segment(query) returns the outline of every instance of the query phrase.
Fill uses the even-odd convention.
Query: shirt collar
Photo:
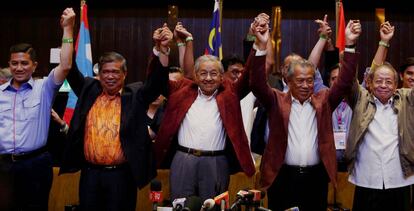
[[[199,96],[208,100],[210,100],[216,97],[217,93],[218,93],[218,89],[216,89],[214,93],[210,96],[205,95],[200,88],[199,86],[198,89],[198,94]]]
[[[2,85],[0,86],[0,90],[3,91],[7,90],[5,89],[12,90],[18,91],[12,86],[12,82],[13,78],[11,79]],[[23,83],[20,89],[24,89],[33,88],[34,84],[34,79],[32,77],[25,83]]]
[[[291,97],[292,102],[295,102],[301,104],[299,100],[297,100],[292,94]],[[307,103],[311,103],[311,97],[310,97],[306,100],[305,100],[303,104]]]
[[[122,94],[123,88],[121,88],[118,92],[118,93],[112,96],[107,94],[106,92],[102,91],[101,95],[104,96],[106,96],[111,99],[118,97],[120,97]]]
[[[394,101],[393,97],[392,97],[388,100],[387,104],[383,105],[385,104],[382,104],[382,103],[377,97],[373,95],[374,101],[376,105],[381,105],[385,106],[388,105],[392,105]]]

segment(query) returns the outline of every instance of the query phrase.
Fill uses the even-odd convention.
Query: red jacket
[[[284,162],[288,141],[288,125],[292,102],[291,92],[285,93],[278,90],[270,88],[265,82],[266,78],[264,70],[260,69],[259,71],[251,72],[251,78],[250,85],[253,92],[268,112],[269,116],[269,125],[270,131],[268,143],[265,149],[261,162],[261,173],[260,184],[262,189],[266,189],[271,186],[279,171]],[[328,89],[324,89],[316,93],[311,96],[311,103],[316,112],[318,136],[318,149],[320,158],[323,163],[332,183],[336,186],[336,179],[337,167],[332,124],[332,113],[345,95],[351,92],[352,84],[356,71],[356,67],[357,59],[356,54],[344,53],[344,62],[335,85]]]
[[[249,82],[248,75],[249,70],[264,67],[265,61],[265,56],[258,57],[254,56],[255,51],[252,51],[246,65],[244,73],[239,80],[235,83],[225,80],[218,90],[216,97],[219,111],[227,135],[226,148],[226,155],[229,160],[230,171],[234,173],[241,170],[248,176],[253,176],[255,172],[255,168],[251,157],[246,134],[244,130],[240,105],[240,100],[249,92],[248,83]],[[156,157],[158,166],[165,162],[166,155],[175,152],[176,140],[176,136],[180,126],[186,114],[198,95],[198,86],[193,81],[186,79],[176,82],[170,81],[168,100],[164,118],[157,135],[155,146]]]

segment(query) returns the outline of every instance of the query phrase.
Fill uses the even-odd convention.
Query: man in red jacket
[[[287,75],[289,90],[287,94],[272,88],[266,84],[266,75],[263,69],[250,72],[251,79],[250,84],[252,91],[269,113],[269,139],[262,159],[260,180],[262,188],[268,191],[269,208],[273,210],[284,210],[291,207],[298,206],[300,210],[326,211],[327,203],[328,181],[331,180],[334,185],[336,184],[336,162],[334,142],[332,128],[332,112],[342,100],[342,96],[351,91],[352,83],[356,69],[356,62],[355,49],[346,49],[344,58],[345,62],[336,83],[329,89],[323,89],[317,93],[313,93],[315,73],[315,66],[307,60],[299,60],[291,63]],[[360,21],[351,21],[348,25],[346,31],[347,45],[354,45],[361,31]],[[268,23],[259,19],[256,24],[252,25],[257,41],[261,41],[269,39]],[[347,52],[352,50],[354,53]]]
[[[218,58],[210,55],[205,55],[198,58],[194,64],[195,77],[194,81],[186,79],[176,82],[170,82],[167,107],[156,141],[157,160],[159,164],[166,160],[166,154],[174,155],[170,170],[171,199],[196,195],[200,196],[202,200],[213,197],[227,190],[230,174],[241,170],[248,176],[254,175],[255,169],[251,156],[246,135],[244,131],[240,105],[240,100],[249,92],[248,85],[248,72],[253,69],[265,68],[266,41],[257,42],[256,50],[252,50],[242,75],[236,83],[223,78],[223,66]],[[189,45],[193,38],[187,38],[187,45]]]

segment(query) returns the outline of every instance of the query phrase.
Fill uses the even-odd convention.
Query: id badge
[[[346,131],[344,130],[334,130],[334,134],[335,146],[336,150],[344,150],[346,147]]]

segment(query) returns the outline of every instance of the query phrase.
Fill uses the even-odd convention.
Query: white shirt
[[[179,129],[178,134],[178,141],[179,145],[190,148],[201,150],[223,150],[225,147],[225,143],[226,135],[223,124],[221,119],[216,100],[217,90],[213,95],[209,96],[204,95],[199,87],[198,91],[198,95],[196,99],[188,111]]]
[[[354,184],[363,187],[374,189],[385,189],[402,187],[414,184],[414,176],[411,176],[405,179],[402,171],[399,154],[398,141],[398,126],[397,115],[393,110],[391,99],[385,106],[375,97],[376,112],[372,121],[369,125],[366,133],[358,149],[354,170],[349,177],[349,181]]]
[[[283,91],[285,93],[287,93],[289,90],[289,88],[287,84],[284,80],[285,79],[282,79]]]
[[[256,98],[251,91],[250,93],[243,98],[240,102],[242,116],[244,128],[245,131],[248,139],[249,146],[250,146],[251,138],[250,136],[252,129],[255,116],[257,110],[254,109],[254,104],[256,100]]]
[[[313,107],[310,102],[310,98],[302,104],[292,96],[292,105],[290,114],[289,118],[288,129],[288,141],[286,153],[285,158],[285,163],[289,165],[307,166],[312,165],[317,165],[320,161],[318,150],[317,127],[316,111]]]

